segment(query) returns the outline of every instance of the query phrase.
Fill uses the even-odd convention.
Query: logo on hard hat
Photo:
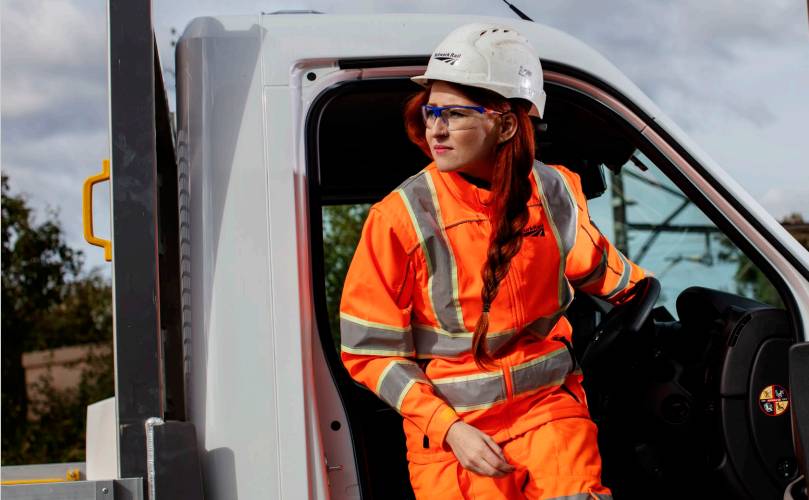
[[[532,76],[532,72],[527,68],[521,65],[518,70],[518,74],[523,77],[528,77]]]
[[[460,59],[461,55],[460,53],[450,52],[438,52],[433,54],[433,58],[449,64],[453,65]]]

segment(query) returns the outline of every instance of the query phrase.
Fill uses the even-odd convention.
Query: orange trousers
[[[451,453],[434,462],[423,460],[418,463],[410,462],[410,478],[417,500],[437,499],[441,500],[470,499],[479,500],[550,499],[581,500],[594,499],[603,500],[612,498],[609,489],[601,485],[601,461],[597,445],[597,428],[590,418],[574,417],[551,421],[512,439],[500,444],[509,463],[516,467],[516,471],[499,478],[482,476],[463,468]]]

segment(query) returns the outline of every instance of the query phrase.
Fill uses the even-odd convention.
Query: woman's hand
[[[464,468],[481,475],[493,477],[501,477],[515,470],[513,466],[508,463],[501,449],[489,435],[472,426],[461,421],[457,421],[448,430],[445,440],[461,464]]]

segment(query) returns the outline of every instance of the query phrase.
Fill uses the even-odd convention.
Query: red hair
[[[498,292],[500,283],[508,273],[511,259],[519,252],[522,241],[522,231],[527,223],[529,214],[527,205],[532,191],[529,179],[535,156],[534,127],[529,117],[530,103],[522,100],[509,100],[489,90],[451,84],[456,89],[473,102],[493,110],[512,113],[516,116],[517,130],[513,137],[497,146],[491,186],[492,214],[493,228],[487,253],[487,260],[482,269],[483,287],[481,294],[483,310],[477,321],[472,341],[472,354],[477,365],[482,369],[491,368],[496,362],[485,341],[489,326],[488,311]],[[430,92],[429,87],[412,96],[405,104],[404,115],[407,135],[428,157],[432,157],[426,138],[426,131],[421,112],[421,106],[428,103]]]

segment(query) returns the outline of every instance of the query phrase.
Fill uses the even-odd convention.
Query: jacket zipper
[[[515,325],[521,324],[519,299],[515,280],[516,268],[512,265],[504,280],[505,281],[509,292],[511,304],[512,316]],[[506,400],[509,401],[514,398],[514,390],[511,370],[511,366],[508,362],[509,353],[504,353],[504,357],[499,360],[502,364],[502,369],[506,392]]]
[[[507,284],[512,302],[512,309],[514,324],[518,325],[522,324],[524,316],[522,308],[521,298],[519,294],[518,276],[519,272],[515,265],[511,265],[509,271],[506,276],[505,280]]]

